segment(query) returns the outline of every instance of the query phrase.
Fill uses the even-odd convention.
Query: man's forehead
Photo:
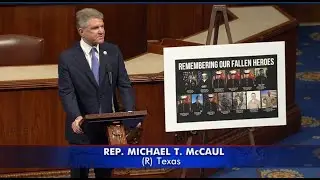
[[[92,18],[90,19],[89,19],[87,24],[89,25],[87,26],[98,26],[96,25],[100,26],[98,25],[103,25],[104,23],[102,19],[96,18]]]

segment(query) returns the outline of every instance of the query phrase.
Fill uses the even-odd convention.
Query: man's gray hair
[[[87,26],[87,22],[91,19],[94,18],[103,19],[104,17],[103,13],[102,13],[95,9],[91,8],[85,8],[81,10],[79,10],[76,14],[76,22],[77,28],[82,28]]]

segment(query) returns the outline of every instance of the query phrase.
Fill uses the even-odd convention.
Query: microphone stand
[[[113,86],[112,76],[112,72],[111,68],[112,69],[110,65],[108,63],[106,66],[106,70],[108,73],[108,77],[109,83],[111,87],[111,93],[112,107],[112,111],[114,114],[115,110],[114,103],[114,97],[113,88],[112,84]]]
[[[115,112],[114,101],[114,96],[112,84],[112,72],[110,71],[108,71],[109,82],[111,87],[111,96],[112,100],[111,98],[112,102],[112,112],[114,113]]]

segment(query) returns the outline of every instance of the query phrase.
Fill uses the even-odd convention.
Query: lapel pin
[[[104,53],[102,54],[107,55],[107,52],[105,51],[102,52]]]

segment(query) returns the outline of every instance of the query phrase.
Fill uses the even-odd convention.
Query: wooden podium
[[[95,114],[85,115],[85,120],[89,123],[101,123],[105,124],[107,131],[105,132],[107,132],[106,136],[108,137],[110,146],[111,145],[115,145],[128,144],[128,141],[131,141],[135,136],[135,135],[139,130],[139,126],[136,128],[137,125],[142,122],[147,114],[146,110],[142,111],[122,112],[111,113]],[[127,134],[125,127],[128,127],[133,130],[130,130]]]
[[[127,142],[136,142],[140,140],[135,140],[140,130],[141,125],[140,124],[145,118],[147,111],[143,110],[144,111],[121,112],[112,113],[94,114],[90,114],[85,116],[86,123],[101,123],[105,125],[106,129],[106,135],[108,138],[110,145],[124,145],[129,143]],[[113,176],[118,175],[125,175],[130,173],[131,169],[113,169]]]

